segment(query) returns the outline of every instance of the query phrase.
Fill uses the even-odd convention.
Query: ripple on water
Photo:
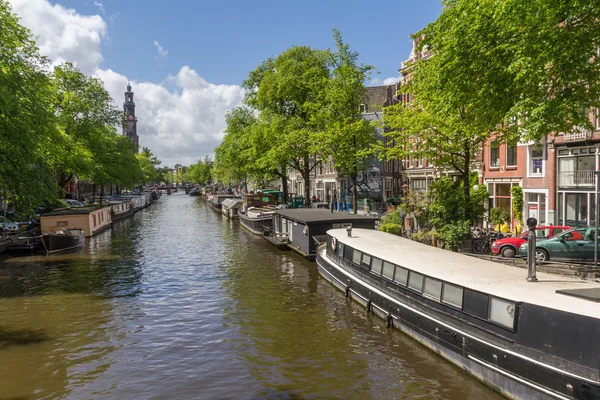
[[[63,255],[2,260],[0,271],[0,398],[102,398],[311,399],[334,398],[371,399],[429,398],[466,399],[494,398],[495,394],[400,333],[387,330],[381,320],[366,315],[363,308],[346,300],[343,295],[319,277],[315,266],[292,253],[279,251],[212,211],[201,199],[178,194],[161,198],[156,204],[124,221],[117,221],[111,230],[89,240],[83,250]]]

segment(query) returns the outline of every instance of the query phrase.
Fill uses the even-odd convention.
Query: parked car
[[[537,242],[535,256],[537,261],[560,260],[575,260],[592,261],[594,258],[595,236],[595,228],[588,227],[582,228],[574,228],[564,232],[552,238]],[[519,252],[522,257],[527,258],[528,247],[527,242],[520,247]],[[599,247],[599,256],[600,254],[600,245]]]
[[[11,212],[7,215],[10,220],[14,222],[18,225],[20,230],[24,230],[33,229],[41,224],[38,217],[17,212]]]
[[[521,245],[527,242],[528,231],[527,231],[516,237],[509,237],[496,240],[491,245],[491,252],[495,255],[501,255],[502,257],[511,258],[516,256],[519,252]],[[536,229],[536,240],[547,239],[572,228],[568,226],[538,226]]]
[[[81,202],[77,200],[71,199],[63,199],[64,204],[65,203],[67,207],[71,207],[75,208],[84,207],[85,205]]]
[[[0,216],[0,225],[1,231],[10,232],[18,232],[19,230],[19,225],[16,223],[2,216]]]

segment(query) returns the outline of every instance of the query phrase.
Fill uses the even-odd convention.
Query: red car
[[[511,258],[517,255],[522,244],[527,242],[528,231],[526,231],[517,237],[512,237],[500,239],[493,242],[491,246],[491,250],[494,255],[501,255],[507,258]],[[572,228],[568,226],[538,226],[536,229],[536,239],[547,239]]]

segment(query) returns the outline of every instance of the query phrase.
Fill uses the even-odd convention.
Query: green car
[[[595,235],[595,228],[589,227],[571,229],[546,240],[537,241],[536,246],[536,261],[561,260],[574,260],[593,261],[594,257]],[[528,248],[528,244],[526,243],[520,247],[519,252],[523,258],[527,258]],[[600,237],[599,242],[598,257],[600,257]]]

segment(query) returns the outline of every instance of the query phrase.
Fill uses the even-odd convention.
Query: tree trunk
[[[470,199],[470,160],[471,156],[470,151],[470,143],[465,142],[464,147],[464,152],[465,156],[463,170],[463,187],[465,199],[465,215],[466,219],[470,221],[472,218],[472,213]]]
[[[304,181],[305,203],[305,208],[310,208],[311,206],[310,191],[310,171],[309,158],[305,156],[304,163],[301,174]]]
[[[355,169],[355,171],[351,177],[353,183],[352,196],[353,194],[352,206],[354,215],[355,214],[357,214],[358,206],[358,201],[357,196],[358,192],[357,187],[358,178],[358,174]]]
[[[101,185],[100,198],[100,205],[102,208],[103,203],[104,191],[104,185]]]

